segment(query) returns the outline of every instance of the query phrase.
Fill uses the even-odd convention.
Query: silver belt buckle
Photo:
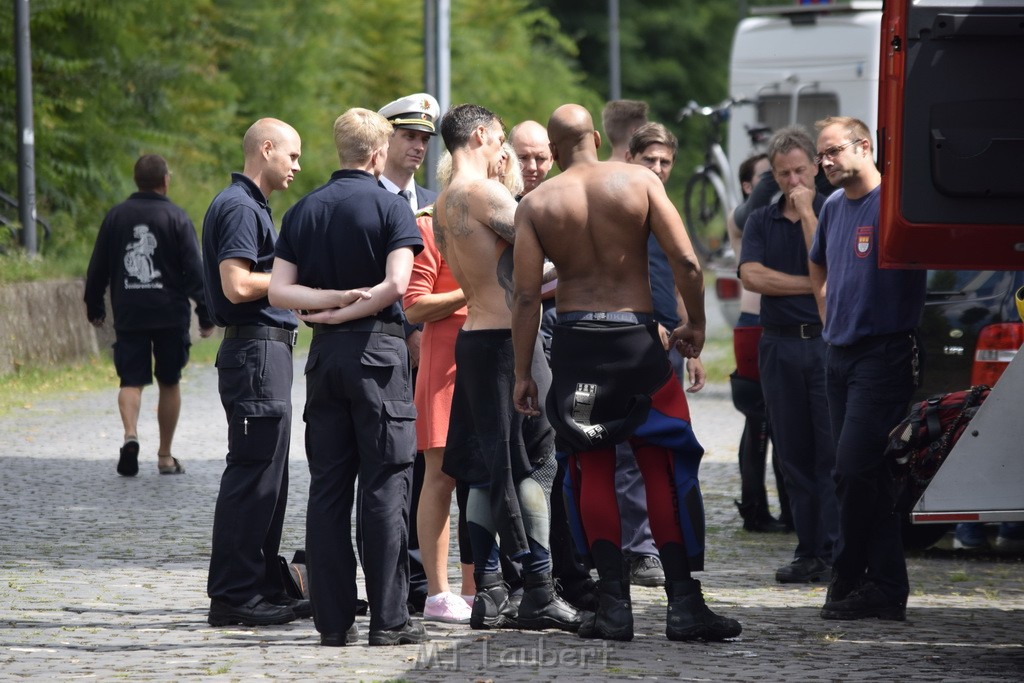
[[[803,339],[811,339],[811,337],[806,334],[805,329],[808,325],[809,324],[801,324],[800,327],[800,338]]]

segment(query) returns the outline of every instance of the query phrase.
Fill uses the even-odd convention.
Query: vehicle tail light
[[[993,387],[1024,342],[1024,323],[1001,323],[983,327],[979,335],[972,371],[971,385],[985,384]]]
[[[740,298],[740,280],[733,278],[720,277],[716,279],[715,287],[716,289],[716,294],[719,300],[732,300]]]

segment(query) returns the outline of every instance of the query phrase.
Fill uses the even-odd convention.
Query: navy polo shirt
[[[376,286],[385,279],[387,256],[395,249],[410,247],[414,255],[423,250],[423,243],[413,215],[405,199],[382,188],[371,174],[360,170],[338,170],[326,184],[308,194],[286,212],[282,221],[281,235],[276,248],[276,256],[296,265],[298,282],[309,287],[341,290]],[[380,321],[404,323],[400,300],[376,315]]]
[[[299,321],[291,311],[271,306],[267,297],[237,304],[232,303],[224,296],[219,267],[221,262],[230,258],[239,258],[252,262],[254,272],[269,273],[272,269],[277,234],[273,225],[270,208],[261,190],[250,178],[240,173],[231,173],[233,183],[216,196],[207,211],[203,226],[203,262],[207,303],[216,323],[221,326],[236,325],[263,325],[295,329]]]
[[[790,275],[808,276],[809,272],[807,261],[808,254],[800,220],[792,221],[783,215],[783,203],[786,196],[781,196],[777,201],[757,209],[748,217],[743,234],[741,266],[748,262],[760,263],[770,269]],[[762,325],[773,326],[788,326],[821,322],[814,294],[779,296],[763,294],[761,298],[760,320]],[[815,215],[819,214],[826,198],[819,193],[812,202]]]
[[[826,318],[823,336],[828,343],[842,346],[851,345],[866,337],[891,334],[911,330],[919,325],[923,312],[926,293],[927,270],[885,269],[878,266],[878,229],[880,205],[880,185],[861,198],[850,200],[843,191],[836,192],[828,198],[819,215],[819,224],[810,253],[810,260],[827,268]]]
[[[652,295],[653,316],[655,320],[671,331],[680,325],[678,314],[674,277],[667,256],[658,243],[654,235],[650,234],[648,240],[648,252],[649,276]]]

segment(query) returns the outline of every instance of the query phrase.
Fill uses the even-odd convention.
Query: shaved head
[[[547,132],[541,124],[532,120],[527,120],[518,124],[511,129],[509,135],[509,142],[516,147],[517,141],[524,142],[536,142],[546,145],[548,140],[547,136]]]
[[[283,140],[292,137],[298,137],[297,132],[288,124],[280,120],[272,118],[263,118],[252,124],[245,134],[243,141],[243,151],[246,159],[250,159],[258,155],[265,141],[269,141],[276,147],[280,146]]]
[[[560,148],[564,145],[574,146],[581,138],[594,132],[594,126],[592,116],[584,107],[574,104],[567,104],[561,106],[554,111],[549,120],[548,127],[549,138],[553,144]]]

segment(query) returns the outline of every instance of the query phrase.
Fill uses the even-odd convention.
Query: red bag
[[[890,432],[886,455],[890,463],[897,486],[897,507],[906,513],[912,509],[990,392],[990,387],[979,384],[967,390],[934,396],[913,406],[908,415]]]

